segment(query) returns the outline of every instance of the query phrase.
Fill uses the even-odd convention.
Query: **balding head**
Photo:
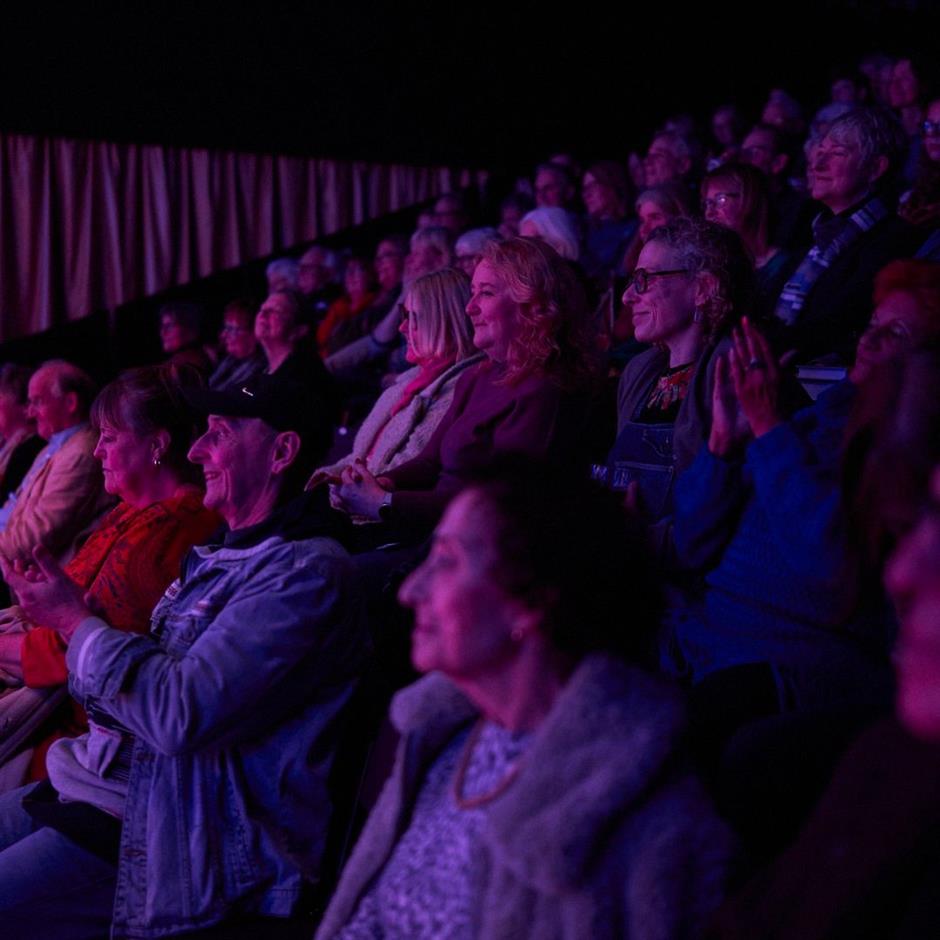
[[[82,370],[71,363],[59,359],[43,363],[30,379],[28,389],[28,413],[36,422],[38,434],[48,441],[54,434],[86,421],[96,389],[93,380]]]

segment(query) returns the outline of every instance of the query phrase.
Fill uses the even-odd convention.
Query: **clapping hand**
[[[57,631],[65,640],[69,640],[83,620],[92,615],[88,600],[76,583],[69,577],[51,554],[41,545],[33,550],[32,561],[17,559],[12,562],[0,557],[0,568],[7,583],[16,595],[20,606],[32,622],[45,625]]]
[[[761,437],[782,422],[778,404],[781,380],[780,367],[767,341],[745,316],[740,327],[733,331],[733,348],[729,357],[730,372],[736,396],[754,437]]]

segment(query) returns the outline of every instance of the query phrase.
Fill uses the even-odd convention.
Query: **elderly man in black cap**
[[[219,512],[227,524],[212,543],[193,549],[184,561],[181,575],[154,609],[150,636],[116,631],[87,608],[79,592],[47,553],[37,549],[32,568],[7,569],[29,615],[57,630],[67,643],[71,690],[88,708],[91,731],[81,738],[56,742],[48,754],[50,783],[0,796],[0,914],[6,938],[33,936],[39,920],[47,937],[105,935],[162,937],[219,923],[233,916],[284,917],[294,914],[304,879],[318,878],[330,812],[327,779],[333,759],[339,717],[363,662],[365,643],[352,600],[349,559],[330,534],[328,513],[311,508],[302,482],[321,458],[330,430],[311,402],[289,385],[266,376],[238,391],[193,391],[188,397],[208,418],[208,430],[191,446],[190,459],[204,467],[207,505]]]

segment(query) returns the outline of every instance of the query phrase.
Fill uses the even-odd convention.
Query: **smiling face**
[[[272,294],[264,302],[259,310],[255,320],[255,337],[264,346],[285,346],[293,344],[301,335],[296,319],[296,310],[290,298],[284,294]]]
[[[900,719],[913,733],[931,740],[940,740],[940,472],[934,470],[930,505],[913,531],[902,539],[886,567],[885,583],[895,602],[901,623],[901,629],[895,660],[898,686],[897,705]]]
[[[132,431],[102,423],[99,429],[99,438],[94,451],[94,457],[101,462],[104,479],[105,490],[132,505],[138,505],[144,499],[157,473],[153,458],[162,456],[161,444],[156,435],[139,435]]]
[[[812,173],[811,194],[813,198],[823,203],[834,213],[839,213],[861,201],[869,192],[876,176],[863,164],[859,142],[850,135],[834,137],[828,133],[819,144],[812,158]]]
[[[211,415],[208,419],[208,429],[191,447],[188,458],[191,462],[202,466],[205,479],[205,506],[218,512],[231,528],[239,528],[241,521],[252,514],[270,483],[273,475],[271,469],[277,433],[263,421],[256,418],[239,418]]]
[[[452,679],[476,679],[512,659],[519,647],[511,638],[514,623],[521,612],[520,604],[505,593],[495,582],[491,572],[499,564],[489,507],[484,498],[468,489],[453,500],[436,529],[430,554],[425,562],[406,579],[399,592],[399,602],[415,611],[415,623],[412,638],[412,662],[419,671],[439,670]]]
[[[856,385],[866,380],[875,366],[902,354],[924,340],[928,334],[929,320],[912,294],[901,290],[890,292],[875,308],[868,326],[858,343],[855,363],[849,373],[849,378]]]
[[[471,297],[466,309],[474,330],[473,341],[475,346],[486,353],[493,362],[503,363],[507,361],[511,346],[520,329],[520,314],[524,306],[514,300],[504,279],[486,259],[479,262],[474,271],[471,286]]]
[[[696,299],[696,287],[694,279],[683,273],[662,277],[651,277],[647,291],[639,295],[631,284],[623,294],[623,303],[631,305],[635,336],[640,342],[661,344],[671,349],[685,347],[688,338],[701,331],[700,325],[694,322]],[[652,275],[657,272],[678,270],[683,267],[675,250],[664,243],[653,240],[644,245],[639,256],[637,266]]]

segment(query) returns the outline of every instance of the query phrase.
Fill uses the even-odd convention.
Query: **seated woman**
[[[398,598],[416,614],[410,654],[417,670],[430,674],[396,696],[391,716],[401,733],[395,769],[355,848],[317,934],[317,940],[396,936],[421,940],[440,937],[674,938],[696,936],[720,896],[732,842],[682,758],[683,707],[674,690],[642,669],[659,610],[658,577],[644,542],[626,522],[614,499],[580,475],[531,461],[501,462],[455,497],[436,530],[430,556],[403,584]],[[629,627],[623,619],[623,598],[630,597]]]
[[[0,505],[18,487],[45,443],[37,434],[35,423],[29,416],[27,396],[29,379],[32,373],[32,369],[12,364],[4,364],[0,369]]]
[[[474,273],[467,311],[472,324],[474,346],[486,354],[485,360],[465,371],[457,383],[452,404],[421,454],[377,478],[361,464],[345,468],[340,483],[330,488],[334,507],[366,519],[386,522],[379,534],[387,540],[418,540],[429,534],[450,498],[463,486],[469,474],[506,452],[521,452],[536,457],[557,457],[576,462],[585,442],[584,426],[598,369],[599,353],[591,331],[583,290],[567,264],[547,244],[534,240],[519,238],[488,245]]]
[[[393,386],[385,391],[359,429],[350,456],[316,472],[311,481],[314,485],[330,477],[336,484],[343,468],[360,461],[373,476],[383,474],[419,454],[450,407],[457,381],[467,368],[484,358],[474,349],[469,320],[465,311],[470,292],[468,278],[458,270],[446,269],[417,278],[408,288],[403,298],[401,331],[407,342],[407,359],[414,367],[401,375]]]
[[[674,480],[690,464],[709,431],[714,355],[718,342],[742,308],[752,279],[751,266],[737,234],[708,221],[678,218],[655,230],[641,251],[639,263],[630,280],[622,301],[631,305],[636,339],[656,347],[630,359],[621,377],[618,399],[618,435],[605,467],[595,470],[613,489],[629,491],[630,500],[640,506],[656,527],[656,542],[663,550],[668,543]]]
[[[220,339],[225,355],[207,382],[211,389],[238,389],[265,371],[268,362],[255,337],[254,322],[257,303],[246,300],[232,300],[224,309]]]
[[[199,304],[184,302],[165,303],[159,310],[159,332],[162,348],[167,358],[167,362],[177,366],[191,366],[207,377],[213,370],[213,362],[201,341],[203,310]]]
[[[747,164],[727,163],[706,174],[701,187],[703,216],[710,221],[723,225],[738,233],[752,257],[756,273],[756,291],[751,307],[754,318],[769,316],[784,285],[798,263],[797,257],[769,243],[771,205],[769,186],[765,175],[757,168]]]
[[[627,275],[631,274],[636,267],[640,251],[654,230],[675,218],[686,217],[692,215],[688,192],[681,183],[665,183],[642,190],[635,203],[635,209],[639,224],[638,228],[625,253],[622,268]]]
[[[363,257],[352,257],[346,263],[343,276],[344,292],[330,306],[325,316],[316,326],[316,340],[320,355],[324,358],[367,333],[375,326],[376,320],[367,314],[376,298],[375,277],[370,261]]]
[[[262,304],[255,319],[255,335],[268,363],[264,374],[276,375],[283,381],[304,389],[326,406],[331,412],[335,411],[337,398],[335,386],[321,359],[313,347],[309,317],[305,314],[301,295],[293,291],[277,291],[271,293]]]
[[[624,169],[615,161],[600,161],[590,166],[583,176],[582,195],[586,211],[584,240],[580,262],[585,273],[601,293],[607,286],[610,278],[620,273],[620,266],[628,245],[638,224],[627,215],[630,203],[630,186]]]
[[[862,593],[867,581],[849,550],[845,506],[840,487],[866,446],[865,413],[880,398],[884,384],[874,373],[876,366],[940,335],[940,265],[900,260],[885,267],[876,278],[875,307],[868,330],[863,334],[850,375],[786,422],[777,405],[780,373],[767,342],[748,323],[737,336],[730,360],[719,362],[714,391],[714,418],[709,439],[677,486],[675,533],[676,552],[683,565],[706,572],[703,605],[679,623],[663,654],[670,669],[716,691],[725,674],[743,680],[745,666],[755,692],[746,707],[756,709],[758,682],[764,687],[760,707],[770,711],[880,707],[892,694],[888,658],[894,625],[877,600]],[[860,433],[846,437],[847,425],[860,425]],[[849,423],[858,389],[864,392]],[[885,502],[888,493],[867,495]]]
[[[723,906],[710,937],[734,940],[798,938],[804,940],[915,938],[935,936],[940,922],[936,886],[940,862],[940,657],[940,467],[935,462],[940,454],[940,348],[935,344],[891,364],[890,371],[900,373],[891,413],[883,414],[869,465],[880,483],[879,493],[893,495],[895,519],[899,501],[908,504],[900,515],[911,519],[884,569],[884,583],[893,598],[901,625],[894,661],[897,677],[896,715],[874,723],[853,742],[838,764],[830,782],[799,835],[777,859]],[[915,464],[914,478],[907,475],[898,495],[897,466]],[[881,519],[882,527],[894,528],[894,518]],[[869,507],[872,514],[881,515],[878,502]],[[932,478],[926,465],[934,460]]]
[[[102,463],[106,490],[121,499],[64,569],[118,629],[142,633],[148,631],[152,607],[177,575],[182,555],[193,545],[202,543],[219,524],[218,516],[202,507],[202,490],[194,484],[199,472],[185,458],[196,428],[195,418],[179,393],[176,367],[168,365],[130,370],[104,388],[94,402],[90,418],[100,437],[94,456]],[[9,682],[21,681],[33,689],[52,689],[66,682],[65,646],[55,631],[29,621],[17,606],[0,613],[0,667]],[[84,733],[88,723],[80,706],[70,699],[65,712],[44,729],[27,773],[32,780],[45,776],[45,752],[55,739]],[[22,781],[4,779],[7,789]],[[21,758],[17,765],[23,773],[27,759]]]

